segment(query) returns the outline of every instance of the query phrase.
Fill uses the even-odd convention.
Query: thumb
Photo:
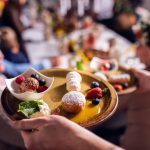
[[[145,76],[150,74],[150,72],[148,71],[135,68],[132,68],[131,70],[138,79],[142,78],[140,77],[144,75]]]

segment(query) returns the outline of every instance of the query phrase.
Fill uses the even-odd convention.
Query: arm
[[[13,126],[21,131],[24,142],[27,148],[37,150],[46,150],[50,149],[57,150],[67,150],[65,149],[74,150],[120,150],[124,150],[98,137],[89,131],[72,122],[67,119],[63,118],[65,117],[51,115],[51,116],[46,118],[46,117],[36,119],[32,119],[24,120],[18,122],[14,122]],[[22,131],[28,129],[38,129],[38,131],[30,132]]]

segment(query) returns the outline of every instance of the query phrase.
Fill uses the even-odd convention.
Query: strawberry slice
[[[95,88],[94,88],[88,91],[86,97],[86,99],[92,99],[97,98],[101,98],[103,95],[102,89],[98,87],[97,87]]]

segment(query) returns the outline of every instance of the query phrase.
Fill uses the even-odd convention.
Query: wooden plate
[[[102,80],[94,75],[93,75],[89,73],[78,71],[81,75],[82,76],[81,91],[84,94],[86,94],[88,89],[90,89],[90,86],[91,82],[96,81],[100,83],[100,87],[105,88],[106,86],[109,90],[109,91],[101,100],[99,105],[93,105],[92,106],[91,101],[86,101],[86,105],[84,110],[76,114],[72,114],[64,112],[61,107],[61,99],[64,94],[67,93],[66,87],[66,83],[65,78],[67,73],[74,70],[71,69],[50,69],[41,71],[44,75],[51,77],[54,77],[54,83],[51,89],[48,93],[44,95],[43,100],[49,105],[50,109],[54,112],[58,110],[59,108],[60,112],[60,115],[66,116],[68,118],[73,121],[78,123],[79,124],[84,127],[91,127],[100,123],[112,116],[112,115],[115,111],[117,107],[118,101],[118,97],[113,87],[107,82]],[[19,119],[23,119],[20,116],[16,115],[18,103],[21,101],[12,96],[8,89],[5,89],[2,94],[1,101],[2,106],[8,117],[13,120]]]

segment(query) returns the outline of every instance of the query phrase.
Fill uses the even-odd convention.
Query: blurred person
[[[1,39],[0,37],[1,41],[0,46],[3,53],[5,57],[5,59],[6,59],[14,63],[29,63],[29,62],[26,56],[20,49],[20,47],[15,33],[11,28],[7,27],[4,27],[0,28],[1,35]]]
[[[109,28],[113,30],[118,33],[132,42],[136,42],[136,38],[133,32],[131,27],[136,23],[137,19],[136,15],[134,11],[135,9],[133,6],[138,6],[138,2],[137,0],[136,5],[132,3],[135,2],[135,0],[112,0],[104,1],[106,0],[101,0],[101,5],[102,3],[101,9],[97,15],[96,19],[99,23],[100,22],[105,25]]]
[[[24,46],[24,42],[22,38],[22,33],[25,29],[25,28],[20,18],[21,16],[23,6],[25,5],[28,0],[10,0],[8,1],[7,1],[6,5],[3,11],[1,19],[2,26],[7,26],[11,28],[16,32],[20,47],[20,48],[25,55],[27,56],[26,51]]]
[[[21,64],[13,63],[5,59],[4,60],[4,56],[2,52],[0,50],[0,73],[2,73],[6,75],[8,77],[14,77],[22,73],[28,69],[28,68],[32,67],[38,70],[46,69],[48,68],[55,67],[60,65],[60,61],[59,57],[55,56],[57,57],[52,57],[48,59],[43,60],[41,63],[37,64],[23,63]]]
[[[17,121],[13,123],[14,128],[15,128],[22,131],[21,132],[26,148],[30,149],[39,150],[46,150],[50,149],[57,150],[64,150],[68,149],[71,150],[101,150],[123,150],[123,148],[120,148],[98,137],[92,133],[76,124],[63,117],[54,115],[52,115],[48,117],[43,117],[35,119],[25,119],[21,121]],[[36,129],[35,131],[31,132],[25,131],[31,129]]]
[[[20,37],[21,39],[21,34],[25,29],[25,28],[22,23],[20,19],[21,15],[22,7],[26,4],[27,0],[9,0],[6,5],[3,12],[1,21],[2,21],[3,26],[8,26],[12,28],[16,33],[19,39]]]

